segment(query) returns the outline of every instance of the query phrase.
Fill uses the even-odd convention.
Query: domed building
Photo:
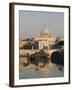
[[[49,47],[53,44],[56,39],[56,37],[55,37],[49,32],[48,27],[44,27],[40,34],[36,37],[33,39],[36,41],[38,41],[39,49],[43,49],[45,47],[49,49]]]
[[[50,35],[49,31],[47,27],[44,27],[40,34],[40,37],[45,37],[46,38],[51,37],[51,33]]]

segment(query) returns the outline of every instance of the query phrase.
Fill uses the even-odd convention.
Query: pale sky
[[[30,38],[34,37],[40,33],[44,26],[47,26],[49,30],[49,32],[53,34],[55,36],[60,36],[64,34],[64,13],[58,12],[50,12],[36,11],[28,11],[20,10],[19,13],[19,24],[20,36],[19,34],[20,38],[21,39]]]

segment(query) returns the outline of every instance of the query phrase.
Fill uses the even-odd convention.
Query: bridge
[[[19,54],[20,52],[20,56],[28,56],[26,55],[30,54],[28,55],[35,54],[35,52],[39,52],[41,50],[37,49],[32,49],[34,50],[30,49],[20,49]],[[50,58],[52,53],[56,51],[59,51],[61,49],[47,49],[49,50],[44,50],[45,52],[49,54],[48,58],[49,57]]]

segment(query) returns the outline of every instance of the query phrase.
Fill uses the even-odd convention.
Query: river
[[[37,66],[33,65],[30,64],[29,66],[25,67],[20,67],[19,70],[19,79],[25,79],[38,78],[45,78],[58,77],[63,77],[64,75],[64,67],[59,65],[56,65],[52,63],[49,63],[44,66],[46,67],[41,68]]]

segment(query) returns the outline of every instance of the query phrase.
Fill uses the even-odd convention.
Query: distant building
[[[19,48],[21,48],[28,43],[30,42],[26,40],[19,40]]]
[[[33,39],[36,41],[38,41],[39,49],[41,49],[45,47],[49,48],[54,42],[56,40],[56,36],[55,38],[51,33],[48,32],[48,28],[46,27],[44,27],[40,34]]]
[[[63,36],[61,37],[56,38],[56,37],[51,34],[48,29],[48,27],[44,27],[43,29],[38,36],[35,37],[22,40],[19,40],[19,46],[21,50],[21,48],[24,49],[30,49],[34,50],[32,49],[40,50],[44,48],[48,49],[52,48],[50,47],[55,45],[53,44],[57,44],[55,43],[60,44],[62,45],[64,42],[64,37]],[[60,41],[61,41],[61,42],[60,43]],[[63,42],[62,43],[62,41],[63,41]]]

